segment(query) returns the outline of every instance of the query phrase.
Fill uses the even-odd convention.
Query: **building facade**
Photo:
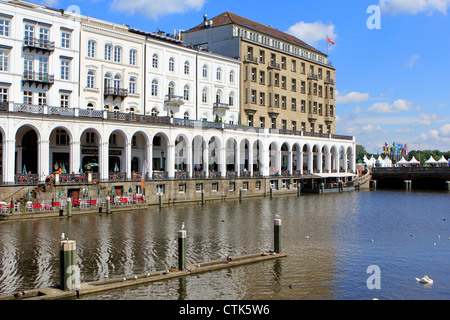
[[[213,52],[231,57],[238,58],[242,61],[241,74],[241,124],[251,126],[266,128],[308,132],[323,134],[335,134],[335,68],[331,66],[326,55],[293,36],[229,12],[226,12],[209,20],[205,15],[203,23],[183,33],[182,37],[187,46],[200,47]]]
[[[334,122],[326,132],[318,133],[299,128],[288,129],[286,124],[275,122],[270,126],[253,124],[249,116],[295,121],[292,111],[283,107],[253,106],[242,92],[257,86],[265,88],[275,87],[264,80],[265,86],[248,80],[249,65],[259,65],[272,85],[277,77],[274,70],[263,63],[249,59],[250,42],[239,37],[234,39],[249,61],[242,62],[238,59],[243,53],[225,56],[209,52],[212,48],[186,47],[179,38],[161,33],[151,33],[61,10],[56,10],[22,1],[0,1],[0,127],[2,182],[6,184],[26,184],[43,182],[55,169],[55,165],[64,168],[64,181],[84,181],[86,166],[91,165],[95,180],[108,181],[139,179],[181,179],[202,178],[219,179],[228,178],[284,176],[351,177],[355,169],[355,138],[334,135]],[[317,72],[326,75],[335,69],[325,69],[324,61],[319,62]],[[315,124],[326,123],[326,117],[316,119]],[[230,50],[234,50],[230,42],[224,41],[225,46]],[[311,80],[312,85],[321,83],[320,78]]]

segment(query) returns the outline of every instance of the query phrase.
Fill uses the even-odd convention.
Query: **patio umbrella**
[[[99,185],[98,190],[98,195],[101,196],[102,195],[101,188]]]
[[[27,196],[29,198],[31,198],[31,194],[30,189],[28,189]]]
[[[85,187],[84,190],[84,195],[87,196],[88,196],[89,191],[87,187]]]
[[[79,173],[83,173],[82,165],[80,163],[79,172]]]
[[[62,173],[65,174],[67,173],[64,162],[62,165]]]
[[[91,167],[97,167],[100,165],[97,163],[89,163],[85,165],[86,168],[89,164]]]
[[[61,187],[58,195],[59,198],[63,198],[64,196],[62,190],[62,189]]]
[[[133,192],[133,189],[131,185],[128,191],[131,193]]]
[[[115,163],[114,172],[118,172],[119,170],[119,169],[117,165],[117,163]]]
[[[23,174],[27,174],[27,172],[25,164],[24,163],[23,170]]]
[[[115,195],[115,188],[113,185],[111,188],[111,194],[114,195]]]

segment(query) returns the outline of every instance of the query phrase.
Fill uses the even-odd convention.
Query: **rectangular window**
[[[89,41],[88,42],[88,57],[94,58],[95,56],[95,48],[96,44],[95,41],[91,40]]]
[[[229,191],[231,192],[235,191],[235,183],[234,182],[230,182],[229,185]]]
[[[5,88],[0,87],[0,102],[7,102],[8,100],[8,90],[9,89]]]
[[[157,184],[156,192],[158,193],[162,193],[163,195],[165,190],[165,186],[164,184],[160,184],[158,186]]]
[[[110,61],[111,59],[112,46],[109,44],[105,44],[105,60],[106,60]]]
[[[38,105],[43,106],[43,105],[47,105],[46,94],[46,92],[39,92],[38,95]]]
[[[305,100],[301,100],[301,112],[304,113],[306,112],[306,102]]]
[[[185,193],[186,191],[186,185],[184,182],[183,184],[179,184],[178,191],[180,193]]]
[[[136,50],[130,50],[130,65],[136,65],[136,57],[137,53]]]
[[[71,95],[63,93],[65,94],[61,94],[60,99],[60,106],[63,108],[68,108],[69,106],[69,102],[70,96]]]
[[[291,106],[291,110],[294,111],[296,111],[296,105],[297,107],[296,98],[292,98]]]
[[[2,71],[7,72],[9,68],[9,52],[8,50],[0,49],[0,71]]]
[[[24,38],[26,41],[34,38],[34,33],[35,27],[32,25],[25,24],[25,31]]]
[[[30,91],[24,91],[23,94],[23,103],[25,104],[32,105],[33,103],[33,93]]]
[[[212,191],[214,192],[218,192],[219,188],[219,184],[217,182],[213,182],[215,183],[212,183]]]
[[[62,48],[70,48],[70,40],[71,34],[68,32],[62,32],[61,37],[62,45],[61,43]]]
[[[0,36],[2,36],[9,37],[10,25],[10,20],[4,18],[0,18]]]
[[[265,104],[265,93],[261,92],[260,93],[260,103],[258,103],[262,106],[266,105]]]
[[[201,192],[203,189],[203,183],[196,183],[196,192]]]
[[[40,27],[39,32],[39,39],[42,40],[47,41],[49,40],[49,36],[50,30],[48,28],[44,27]]]
[[[70,65],[70,61],[66,60],[61,60],[61,80],[69,80]]]
[[[114,49],[114,62],[116,62],[120,63],[121,61],[121,47],[117,46]]]
[[[248,126],[253,126],[253,115],[248,115]]]
[[[261,182],[260,181],[256,181],[255,184],[255,190],[260,190],[261,186]]]
[[[248,190],[248,182],[243,182],[243,186],[242,189],[244,190]]]
[[[260,128],[265,128],[265,118],[264,117],[260,117]]]

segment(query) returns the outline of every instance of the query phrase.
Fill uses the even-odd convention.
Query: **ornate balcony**
[[[222,103],[218,102],[215,102],[213,105],[214,112],[215,111],[225,111],[230,109],[230,108],[229,104]]]
[[[176,96],[172,94],[169,94],[165,96],[165,100],[164,101],[166,105],[176,107],[180,107],[180,106],[185,104],[184,97],[182,96]]]
[[[112,96],[114,99],[119,98],[122,100],[128,96],[128,90],[114,87],[109,87],[105,88],[104,96],[106,97],[108,96]]]
[[[24,49],[25,49],[40,51],[52,53],[55,49],[55,42],[47,40],[39,39],[35,38],[25,37],[24,40]]]
[[[37,88],[38,85],[42,85],[42,86],[46,85],[50,86],[54,84],[54,76],[47,73],[38,73],[27,71],[25,71],[23,75],[22,81],[25,83],[34,84],[35,84]]]

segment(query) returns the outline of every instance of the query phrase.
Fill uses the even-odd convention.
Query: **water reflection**
[[[448,265],[450,261],[450,229],[440,216],[448,207],[448,194],[411,192],[407,193],[384,191],[290,197],[276,197],[272,199],[249,199],[242,202],[232,201],[217,202],[202,206],[189,205],[103,215],[75,216],[69,219],[53,219],[4,223],[0,223],[0,294],[57,284],[59,277],[59,237],[62,232],[77,241],[77,253],[82,281],[100,280],[163,270],[177,264],[177,232],[184,221],[187,230],[188,264],[219,259],[229,255],[234,256],[258,252],[273,248],[273,218],[277,213],[283,216],[282,247],[288,258],[157,283],[128,290],[107,293],[89,299],[336,299],[371,299],[375,293],[378,298],[422,298],[422,288],[407,280],[419,275],[434,273],[435,283],[428,293],[428,297],[448,299],[450,290]],[[382,268],[384,290],[374,293],[366,288],[366,267],[375,263]],[[427,215],[429,228],[421,228],[424,213],[423,205],[433,209]]]

